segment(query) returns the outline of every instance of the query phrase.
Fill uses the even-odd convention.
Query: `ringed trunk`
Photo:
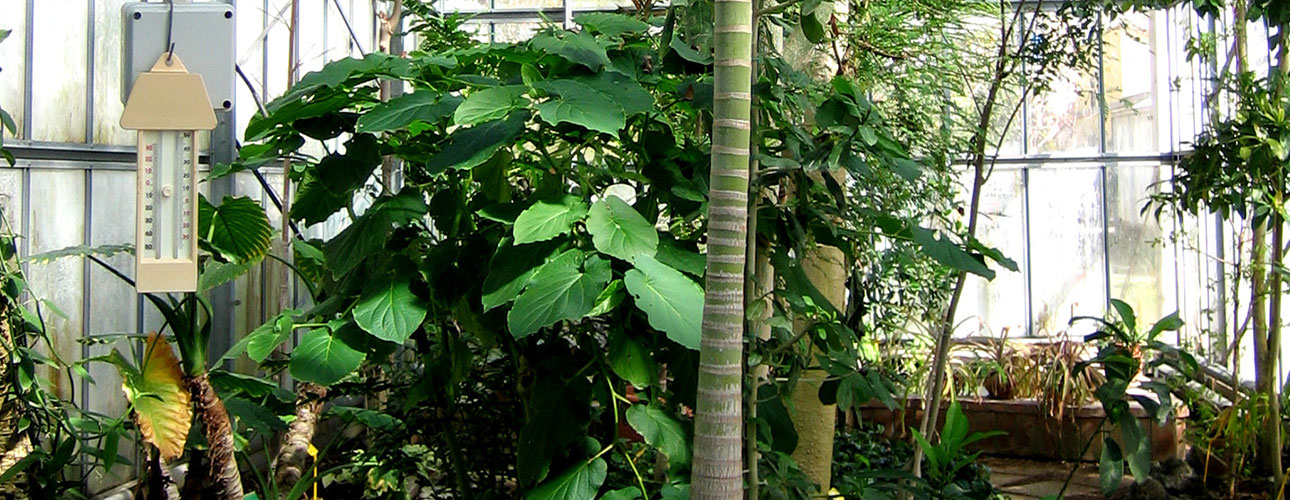
[[[706,282],[697,395],[691,496],[696,500],[739,500],[743,498],[742,393],[745,271],[749,180],[753,13],[751,0],[718,0],[714,7],[714,115],[711,151],[710,203],[708,212]]]

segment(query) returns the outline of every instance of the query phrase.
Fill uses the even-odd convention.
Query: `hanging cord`
[[[167,3],[169,7],[168,10],[166,47],[168,48],[166,63],[168,66],[172,64],[175,46],[173,39],[174,11],[174,4],[173,0],[168,0]]]

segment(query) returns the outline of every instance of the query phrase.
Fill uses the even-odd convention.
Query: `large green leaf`
[[[631,262],[639,255],[654,256],[658,248],[659,238],[654,226],[629,205],[618,197],[610,195],[603,198],[592,206],[588,214],[586,224],[588,232],[592,235],[594,247],[601,252]]]
[[[425,318],[427,311],[423,300],[415,295],[411,290],[409,280],[405,277],[388,282],[377,282],[366,289],[353,311],[353,316],[357,324],[364,330],[380,339],[401,344],[417,329]]]
[[[644,34],[651,28],[649,24],[634,17],[622,14],[603,12],[589,12],[576,15],[573,20],[578,24],[590,30],[608,36],[618,36],[624,34]]]
[[[406,189],[395,196],[385,196],[378,198],[370,208],[336,236],[326,243],[323,250],[327,262],[331,267],[334,276],[338,277],[347,273],[383,246],[394,227],[404,225],[425,215],[428,209],[420,190]]]
[[[198,290],[204,292],[233,281],[259,263],[260,259],[234,263],[227,263],[212,261],[206,262],[199,276]]]
[[[247,356],[258,363],[262,363],[275,349],[289,338],[294,330],[293,316],[301,314],[299,310],[287,310],[268,321],[248,334],[246,348]]]
[[[1119,445],[1108,435],[1104,440],[1101,455],[1099,459],[1099,476],[1101,489],[1106,497],[1110,498],[1115,491],[1119,488],[1124,476],[1124,468],[1123,457]]]
[[[482,164],[501,148],[509,144],[524,131],[528,112],[516,112],[510,114],[507,118],[456,130],[448,137],[447,142],[437,155],[431,158],[427,164],[427,170],[433,175],[449,169],[468,169]]]
[[[669,462],[672,467],[689,465],[690,459],[690,440],[681,425],[656,404],[638,404],[630,407],[626,413],[627,420],[634,429],[642,435],[646,443],[659,449],[668,456]]]
[[[306,333],[291,354],[290,375],[298,380],[315,383],[325,386],[335,383],[354,371],[362,362],[365,355],[347,345],[325,328],[318,328]]]
[[[305,176],[299,185],[293,202],[290,208],[290,215],[292,219],[303,221],[307,224],[316,224],[324,221],[348,205],[351,199],[350,193],[336,193],[325,187],[312,172]]]
[[[512,245],[510,238],[504,238],[491,261],[488,274],[483,283],[481,301],[485,312],[513,300],[518,296],[533,275],[553,253],[556,247],[548,242],[517,246]]]
[[[611,278],[610,263],[594,255],[587,256],[580,250],[567,250],[543,266],[530,280],[524,292],[519,295],[507,316],[509,331],[517,338],[522,338],[559,321],[581,318],[593,309],[596,300]]]
[[[602,459],[597,459],[589,463],[584,461],[580,462],[564,472],[530,491],[526,496],[526,500],[595,500],[597,492],[605,480],[607,473],[607,463]]]
[[[513,110],[525,107],[530,103],[525,96],[528,88],[522,85],[508,85],[483,89],[472,93],[455,109],[454,124],[465,126],[497,120],[504,118]]]
[[[433,123],[453,114],[462,102],[460,97],[422,90],[393,99],[374,107],[359,118],[356,125],[356,132],[379,132],[402,129],[418,121]]]
[[[598,91],[619,104],[628,116],[652,110],[655,105],[653,96],[641,86],[639,82],[621,73],[605,71],[592,76],[582,76],[574,79]]]
[[[665,333],[670,339],[690,349],[699,349],[704,298],[704,293],[701,287],[678,271],[659,262],[651,256],[637,256],[634,268],[626,272],[624,278],[628,291],[634,296],[637,307],[645,312],[652,327]]]
[[[625,126],[626,114],[622,106],[609,96],[579,81],[566,79],[540,82],[536,87],[551,94],[552,98],[536,105],[540,117],[548,123],[555,125],[565,121],[592,130],[615,135]]]
[[[138,372],[123,370],[125,377],[123,388],[132,407],[136,422],[145,441],[157,447],[162,457],[168,460],[177,458],[183,453],[192,418],[190,395],[184,384],[184,375],[170,346],[160,335],[154,333],[149,336],[144,360]]]
[[[219,206],[213,206],[202,195],[199,199],[199,234],[212,247],[231,260],[237,262],[243,262],[262,258],[268,251],[271,245],[272,229],[263,207],[257,202],[247,197],[231,197],[226,195]]]
[[[583,219],[587,214],[588,210],[581,198],[570,195],[564,195],[556,198],[540,200],[524,211],[516,218],[513,229],[514,244],[519,245],[548,240],[569,232],[575,222]]]
[[[355,134],[346,144],[344,154],[333,153],[326,156],[315,166],[314,176],[325,188],[338,195],[348,198],[353,191],[362,186],[381,162],[380,145],[378,140],[373,134]]]
[[[612,371],[638,388],[643,388],[651,386],[656,382],[658,375],[657,367],[648,350],[628,334],[620,330],[610,336],[608,359]]]
[[[983,277],[988,280],[993,280],[996,274],[984,262],[955,243],[947,238],[938,238],[934,231],[915,226],[912,230],[913,241],[919,245],[923,252],[937,262],[954,270],[975,274]]]
[[[565,58],[570,61],[587,67],[595,71],[599,70],[610,63],[606,50],[598,44],[592,36],[583,32],[545,32],[533,37],[530,43],[536,48],[542,51]]]

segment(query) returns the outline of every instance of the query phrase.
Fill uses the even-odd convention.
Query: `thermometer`
[[[151,70],[139,76],[128,99],[121,121],[123,128],[138,130],[137,163],[137,182],[136,287],[139,292],[191,292],[197,289],[197,192],[199,153],[196,142],[198,130],[214,129],[216,122],[201,76],[187,72],[177,55],[163,53]]]

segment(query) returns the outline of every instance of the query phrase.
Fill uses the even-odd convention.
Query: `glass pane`
[[[118,36],[96,36],[95,41],[94,108],[93,142],[97,144],[124,145],[133,145],[136,138],[135,132],[123,129],[119,124],[120,116],[124,108],[121,91],[122,77],[121,65],[122,37]],[[95,29],[97,33],[116,34],[121,33],[121,9],[126,0],[96,0],[95,5]]]
[[[1056,69],[1045,91],[1037,94],[1032,92],[1028,99],[1026,114],[1028,154],[1092,154],[1100,151],[1101,141],[1101,126],[1098,77],[1097,70],[1083,70],[1071,68]],[[1043,29],[1059,29],[1044,27],[1050,23],[1042,16],[1031,38],[1044,37]]]
[[[559,7],[563,6],[563,0],[493,0],[493,9],[500,9],[535,8],[540,7]]]
[[[474,12],[490,10],[490,6],[491,0],[441,0],[441,9],[445,12]]]
[[[1129,14],[1117,17],[1104,36],[1103,63],[1106,109],[1107,152],[1153,152],[1161,150],[1160,137],[1168,134],[1168,125],[1162,117],[1165,108],[1158,98],[1161,90],[1160,66],[1156,57],[1159,47],[1154,16],[1145,14]]]
[[[1149,193],[1157,191],[1160,182],[1169,175],[1169,171],[1158,166],[1130,165],[1109,165],[1107,172],[1107,224],[1111,295],[1133,306],[1138,317],[1145,321],[1153,321],[1173,311],[1173,284],[1172,245],[1166,244],[1161,226],[1151,214],[1141,215],[1141,210]]]
[[[26,2],[22,0],[0,0],[0,12],[5,12],[0,17],[0,30],[11,30],[9,37],[0,43],[0,105],[14,120],[17,126],[17,137],[21,137],[25,119],[24,112],[25,64],[25,46]],[[3,131],[4,137],[16,137],[7,131]]]
[[[601,9],[623,7],[634,7],[634,3],[630,0],[569,0],[575,9],[592,9],[594,8]]]
[[[29,250],[31,255],[84,244],[85,219],[84,171],[72,169],[35,169],[30,172],[31,193],[30,210]],[[80,359],[82,353],[80,342],[83,325],[83,299],[84,268],[82,258],[65,258],[46,263],[30,263],[26,275],[33,294],[46,302],[46,312],[44,316],[54,349],[66,360]],[[57,395],[63,398],[73,398],[72,383],[81,389],[83,380],[70,380],[61,369],[39,374],[50,379],[55,386]],[[48,306],[56,307],[62,314],[49,312]]]
[[[991,282],[973,274],[968,276],[955,322],[958,326],[956,335],[979,336],[988,335],[999,336],[1006,328],[1010,337],[1026,336],[1026,319],[1027,301],[1025,277],[1025,257],[1024,180],[1021,170],[996,170],[983,187],[978,239],[987,245],[998,249],[1018,263],[1021,272],[1014,272],[992,265],[998,274]],[[961,178],[966,196],[971,187],[971,173],[965,173]]]
[[[88,4],[82,0],[43,0],[35,3],[34,22],[38,29],[34,29],[33,53],[33,97],[32,140],[62,142],[85,142],[88,23]]]
[[[493,23],[493,41],[501,43],[522,41],[531,38],[536,31],[542,28],[543,23],[537,22],[516,22],[512,23]]]
[[[1065,330],[1072,316],[1103,314],[1106,302],[1104,255],[1102,188],[1101,170],[1097,168],[1063,166],[1030,169],[1030,240],[1032,248],[1033,332],[1037,335],[1054,335]]]

